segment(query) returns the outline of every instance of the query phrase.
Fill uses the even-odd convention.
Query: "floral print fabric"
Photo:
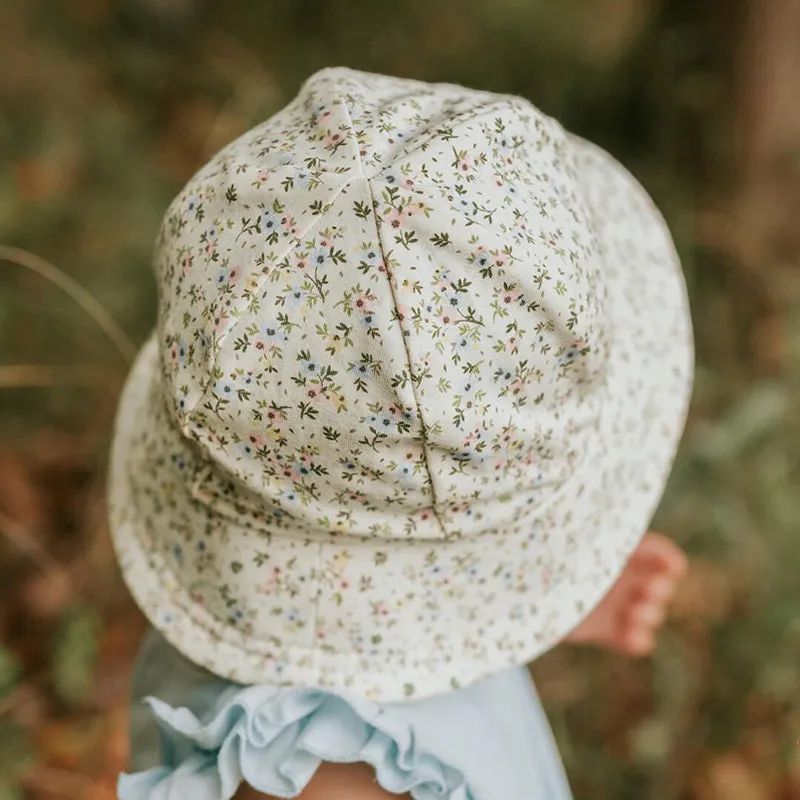
[[[158,329],[139,357],[121,400],[110,475],[112,532],[126,581],[154,625],[187,657],[225,678],[242,682],[339,688],[386,700],[440,693],[533,658],[563,637],[609,589],[641,536],[658,501],[682,430],[693,375],[691,331],[682,275],[665,223],[635,180],[603,151],[573,136],[521,98],[334,69],[312,75],[292,104],[217,154],[185,187],[166,213],[155,252],[160,301]]]

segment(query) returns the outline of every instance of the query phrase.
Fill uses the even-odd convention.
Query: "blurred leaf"
[[[17,658],[5,645],[0,642],[0,698],[9,693],[17,684],[21,671],[21,667]]]
[[[764,382],[754,386],[740,398],[732,408],[721,418],[713,423],[708,423],[696,432],[694,443],[695,452],[711,462],[730,462],[761,441],[769,434],[780,428],[785,422],[790,405],[790,396],[786,386],[776,382]]]
[[[87,697],[93,682],[98,650],[99,619],[93,609],[80,605],[72,605],[63,615],[53,643],[52,658],[53,685],[58,695],[69,704],[78,704]]]
[[[4,791],[10,791],[19,785],[21,778],[32,768],[36,761],[35,752],[31,742],[25,732],[15,724],[0,718],[0,787]],[[8,797],[15,797],[11,793]]]
[[[11,785],[0,783],[0,800],[24,800],[24,796],[21,788],[11,786]]]

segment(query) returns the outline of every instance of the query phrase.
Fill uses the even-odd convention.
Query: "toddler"
[[[110,472],[111,530],[123,576],[151,624],[133,675],[132,771],[119,780],[122,800],[411,797],[417,800],[567,800],[571,795],[552,736],[525,665],[561,640],[598,643],[631,654],[647,654],[686,559],[672,542],[645,530],[660,498],[681,435],[691,388],[693,348],[684,281],[664,221],[636,180],[604,151],[574,136],[521,98],[330,68],[312,76],[287,107],[222,150],[182,190],[165,215],[154,255],[159,294],[158,325],[132,369],[120,402]]]

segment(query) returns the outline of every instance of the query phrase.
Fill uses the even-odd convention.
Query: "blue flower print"
[[[188,352],[188,348],[186,342],[181,336],[176,343],[176,350],[177,362],[180,366],[184,366],[186,363]]]
[[[219,397],[225,399],[231,399],[235,397],[235,385],[233,381],[227,378],[218,381],[215,383],[213,391]]]
[[[579,341],[571,344],[569,348],[559,357],[559,364],[562,366],[566,366],[572,363],[578,356],[582,355],[587,351],[584,342]]]
[[[258,222],[262,233],[267,237],[276,238],[281,226],[281,220],[279,216],[270,211],[263,211]]]
[[[307,293],[304,289],[301,282],[297,281],[290,286],[286,296],[286,301],[291,307],[296,308],[301,307],[304,303]]]
[[[256,450],[255,446],[249,440],[245,440],[236,444],[236,450],[239,455],[247,459],[251,459],[255,456]]]
[[[312,359],[304,360],[303,367],[303,372],[307,375],[311,377],[316,376],[320,374],[320,366],[317,362]]]
[[[305,624],[305,620],[300,612],[297,608],[289,608],[285,613],[285,619],[289,622],[295,624]]]
[[[381,262],[380,249],[376,246],[369,245],[367,246],[363,246],[356,259],[358,264],[362,266],[376,266]]]
[[[236,625],[243,620],[245,615],[243,610],[237,605],[230,607],[228,620],[231,625]]]
[[[452,347],[454,354],[464,355],[470,351],[470,341],[466,335],[458,335],[453,343]]]
[[[395,468],[394,473],[403,487],[408,488],[414,485],[414,467],[415,465],[413,461],[403,461]]]
[[[316,247],[310,254],[309,259],[310,267],[315,270],[324,268],[329,260],[329,251],[322,247]]]
[[[307,461],[297,460],[292,463],[292,468],[295,472],[304,477],[308,476],[311,472]]]
[[[276,321],[269,321],[260,325],[259,335],[261,339],[268,343],[288,342],[288,335],[280,327]]]
[[[367,417],[368,424],[373,427],[378,431],[387,433],[391,431],[393,432],[397,430],[396,420],[392,414],[386,412],[379,414],[372,414]]]
[[[280,499],[290,504],[294,504],[297,503],[298,499],[297,493],[291,488],[287,488],[280,492]]]
[[[375,376],[375,368],[373,364],[360,362],[349,362],[346,372],[354,374],[358,377],[365,379],[372,378]]]
[[[346,473],[353,474],[355,473],[356,467],[355,463],[351,461],[344,461],[342,466]]]

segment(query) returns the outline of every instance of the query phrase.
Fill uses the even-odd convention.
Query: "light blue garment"
[[[403,703],[379,704],[339,692],[260,686],[242,686],[218,678],[191,664],[152,629],[143,643],[134,674],[131,725],[132,774],[120,777],[119,800],[229,800],[243,780],[261,791],[280,797],[296,797],[308,782],[321,762],[367,762],[375,768],[378,783],[390,793],[410,793],[415,800],[572,800],[552,733],[526,669],[510,669],[472,686],[446,695]]]

